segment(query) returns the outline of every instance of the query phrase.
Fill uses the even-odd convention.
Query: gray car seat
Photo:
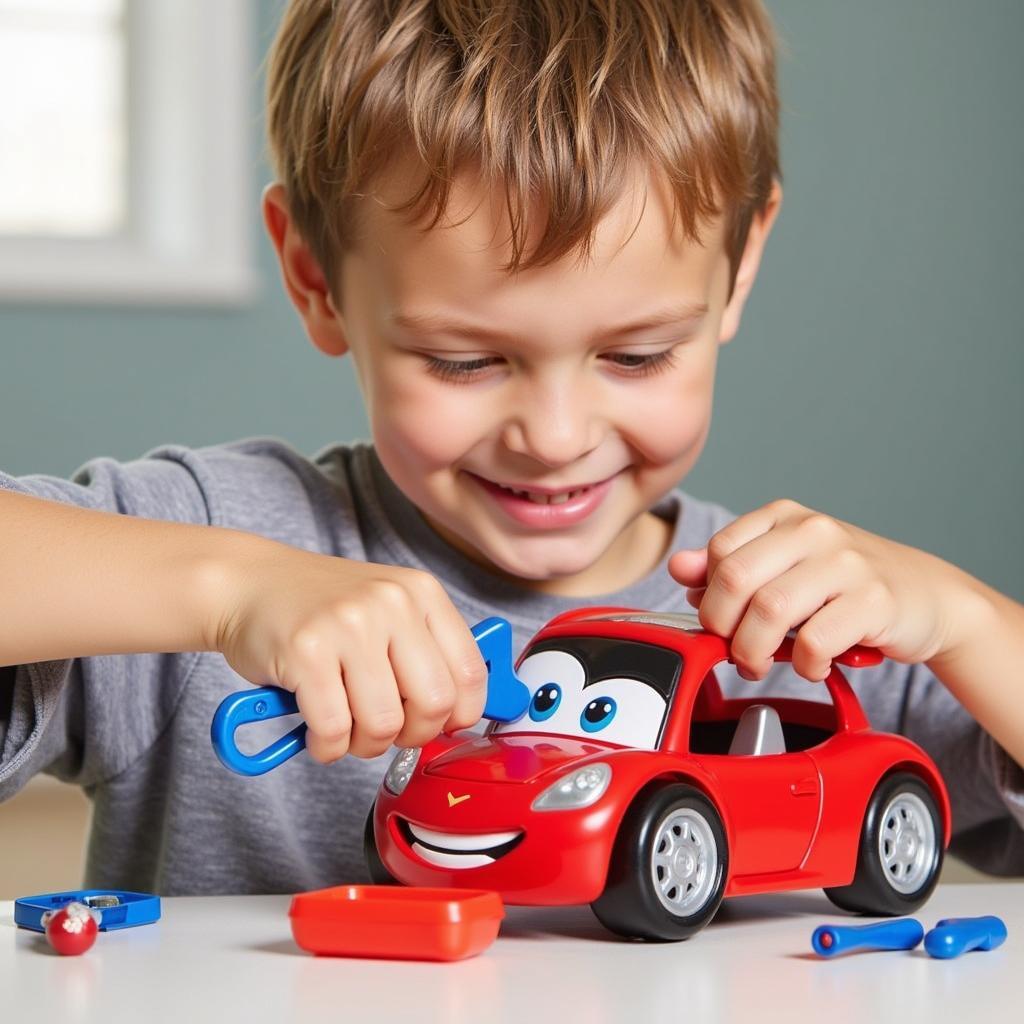
[[[785,753],[786,749],[781,723],[777,712],[773,707],[766,705],[752,705],[745,709],[740,718],[729,749],[729,755],[750,756]]]

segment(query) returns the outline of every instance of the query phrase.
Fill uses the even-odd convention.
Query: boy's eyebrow
[[[441,333],[479,339],[514,340],[517,335],[487,326],[466,321],[450,315],[429,312],[417,313],[399,313],[391,314],[390,320],[393,325],[416,333],[427,334]],[[618,337],[665,325],[689,325],[697,322],[709,311],[706,303],[687,303],[655,310],[636,319],[599,332],[596,337],[605,338]]]

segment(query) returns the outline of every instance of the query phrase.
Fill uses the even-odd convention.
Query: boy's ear
[[[267,231],[277,253],[285,289],[303,321],[310,339],[325,355],[342,356],[349,348],[343,320],[335,305],[325,276],[318,261],[300,234],[288,208],[284,186],[278,183],[266,186],[262,199],[263,216]]]
[[[782,194],[781,185],[776,179],[764,207],[752,219],[744,249],[735,277],[733,288],[722,318],[719,340],[723,344],[731,340],[738,330],[743,309],[756,277],[767,239],[781,206]]]

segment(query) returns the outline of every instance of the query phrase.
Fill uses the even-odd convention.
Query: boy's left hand
[[[741,677],[761,680],[773,664],[772,656],[789,630],[796,629],[792,660],[795,671],[809,680],[823,680],[829,672],[832,659],[857,643],[879,649],[885,656],[907,663],[927,661],[950,652],[958,641],[957,598],[963,591],[962,572],[937,557],[881,537],[788,500],[778,500],[742,516],[715,534],[704,549],[676,551],[667,564],[672,576],[687,587],[687,600],[699,609],[699,619],[706,629],[731,638],[731,655]]]

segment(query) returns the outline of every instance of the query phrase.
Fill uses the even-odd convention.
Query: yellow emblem
[[[459,797],[454,796],[450,790],[447,794],[448,804],[450,808],[470,798],[471,794],[467,794]]]

